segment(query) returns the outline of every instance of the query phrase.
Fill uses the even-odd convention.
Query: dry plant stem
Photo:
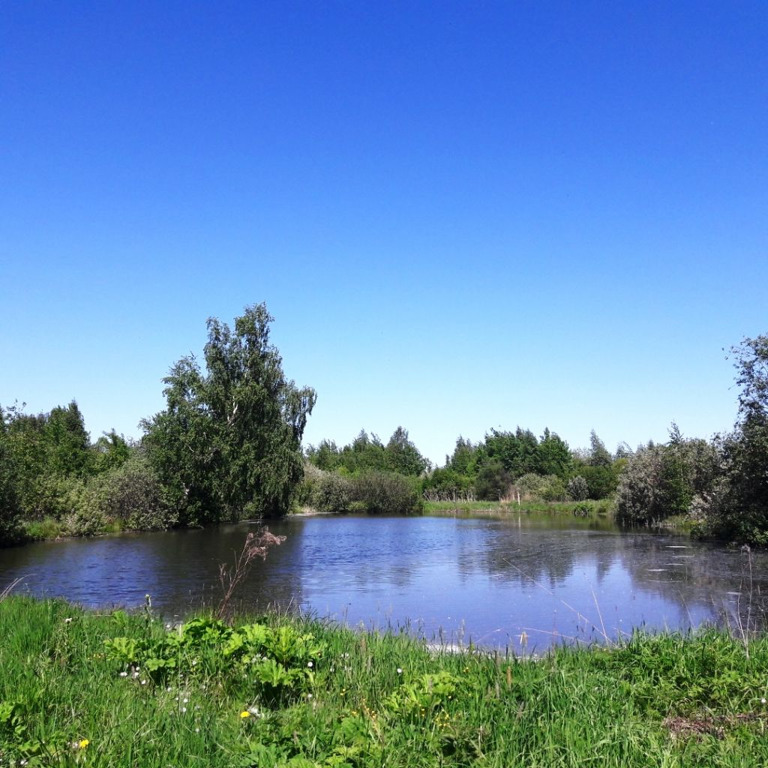
[[[599,634],[600,634],[608,646],[613,644],[611,637],[607,634],[597,600],[593,589],[592,594],[598,610],[601,628],[598,628],[594,622],[564,600],[557,598],[561,604],[574,613],[578,619],[589,625]],[[511,562],[507,561],[510,566],[518,571],[518,572],[532,583],[553,597],[557,597],[554,592],[539,582],[517,566]]]
[[[222,597],[216,610],[215,614],[217,618],[223,619],[228,615],[230,604],[237,588],[249,573],[255,558],[265,559],[269,549],[273,546],[279,545],[285,540],[285,536],[277,536],[271,533],[267,528],[263,528],[259,533],[249,532],[247,536],[243,547],[232,566],[222,563],[219,567],[219,579],[222,590]]]
[[[750,655],[750,635],[752,631],[752,609],[754,584],[753,580],[751,548],[746,544],[741,547],[742,554],[746,554],[748,571],[747,573],[748,599],[746,621],[742,620],[741,613],[741,594],[744,589],[744,569],[742,565],[742,580],[737,601],[736,618],[738,625],[738,630],[745,653],[747,659]]]
[[[8,597],[11,593],[21,582],[23,578],[17,578],[13,581],[0,592],[0,601],[1,601]]]

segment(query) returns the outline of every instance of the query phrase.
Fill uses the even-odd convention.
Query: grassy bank
[[[599,501],[571,502],[518,501],[424,501],[424,514],[431,515],[488,516],[503,517],[519,514],[537,514],[560,515],[580,517],[612,516],[613,504],[609,499]]]
[[[11,597],[0,603],[0,765],[76,766],[290,766],[294,768],[400,766],[652,766],[760,766],[768,764],[768,639],[759,637],[746,646],[724,634],[710,632],[687,638],[679,636],[639,637],[611,650],[559,649],[536,663],[502,655],[437,653],[409,637],[354,633],[321,623],[272,616],[228,626],[203,617],[170,629],[149,615],[86,612],[63,602]]]

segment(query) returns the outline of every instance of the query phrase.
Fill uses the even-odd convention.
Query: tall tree
[[[249,307],[235,321],[234,331],[216,318],[208,319],[208,342],[204,349],[205,371],[191,355],[178,361],[164,380],[167,408],[143,424],[148,452],[171,503],[179,510],[181,522],[199,523],[250,516],[275,517],[288,511],[294,490],[302,477],[301,437],[317,396],[312,388],[298,388],[284,377],[279,351],[269,342],[269,327],[273,319],[264,304]]]
[[[0,546],[12,543],[19,537],[20,506],[16,483],[17,471],[14,464],[8,440],[8,433],[3,409],[0,407]]]
[[[723,475],[721,481],[711,494],[707,495],[702,506],[706,527],[717,536],[768,544],[768,335],[762,335],[753,339],[748,338],[731,350],[738,373],[736,381],[741,388],[739,400],[739,416],[733,432],[720,440],[723,463]]]
[[[385,447],[388,469],[404,475],[420,476],[428,467],[429,463],[420,453],[413,442],[409,438],[408,431],[399,425]]]

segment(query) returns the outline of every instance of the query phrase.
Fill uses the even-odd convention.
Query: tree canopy
[[[293,493],[303,474],[300,444],[307,419],[314,406],[317,397],[313,388],[299,388],[285,377],[279,352],[269,341],[269,327],[273,319],[264,304],[249,307],[235,321],[234,330],[214,317],[207,321],[208,341],[204,349],[204,370],[192,355],[178,360],[164,380],[167,408],[143,423],[149,457],[172,506],[179,510],[180,523],[192,524],[254,516],[274,517],[288,512]]]

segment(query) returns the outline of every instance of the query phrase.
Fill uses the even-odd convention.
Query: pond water
[[[694,542],[671,534],[620,532],[605,521],[522,516],[501,520],[447,518],[301,517],[273,523],[269,529],[287,537],[282,545],[271,550],[265,561],[258,561],[238,593],[243,607],[259,610],[270,606],[303,611],[356,626],[404,629],[436,642],[474,644],[537,652],[559,641],[605,641],[642,626],[648,629],[686,629],[709,622],[751,623],[764,614],[760,596],[768,593],[768,555]],[[171,620],[219,600],[218,564],[233,561],[251,527],[243,524],[202,531],[183,531],[40,543],[0,551],[0,591],[18,577],[23,580],[17,591],[61,597],[89,606],[142,606],[148,593],[155,609]]]

